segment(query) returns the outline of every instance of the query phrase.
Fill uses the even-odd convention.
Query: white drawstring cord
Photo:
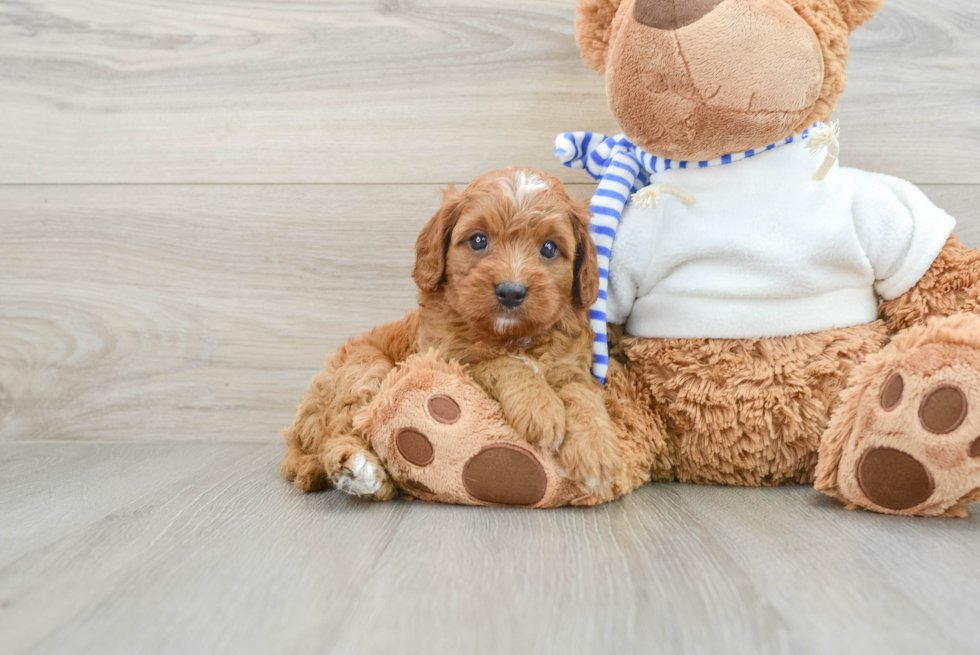
[[[826,147],[827,154],[821,166],[814,176],[816,181],[823,181],[837,160],[840,152],[839,137],[839,120],[828,124],[823,124],[813,129],[805,146],[814,154]]]
[[[686,192],[671,184],[661,184],[651,184],[637,191],[632,197],[632,202],[634,207],[642,209],[650,209],[657,208],[661,194],[672,195],[688,207],[696,203],[695,198]]]

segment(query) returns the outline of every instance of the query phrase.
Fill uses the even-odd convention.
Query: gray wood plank
[[[370,504],[332,492],[304,496],[275,475],[281,445],[186,443],[107,444],[49,443],[0,445],[0,650],[8,654],[253,653],[691,653],[975,653],[980,627],[974,617],[980,585],[980,520],[907,519],[849,512],[808,488],[736,489],[653,484],[618,502],[597,508],[544,511],[466,508],[402,502]]]
[[[297,0],[207,0],[191,3],[138,0],[122,4],[107,0],[17,0],[0,6],[0,182],[225,182],[440,183],[469,180],[486,169],[518,164],[547,169],[570,181],[584,181],[580,174],[560,167],[551,155],[555,133],[568,130],[617,131],[604,97],[604,83],[582,63],[572,38],[574,0],[419,0],[333,0],[312,4]],[[846,159],[855,166],[903,176],[919,183],[980,183],[980,168],[972,164],[980,138],[980,5],[969,0],[890,0],[879,16],[854,36],[849,88],[840,105]]]
[[[49,439],[125,441],[187,439],[264,442],[291,422],[293,410],[325,356],[348,337],[385,321],[398,319],[415,304],[415,289],[410,276],[416,234],[441,201],[435,185],[357,186],[217,186],[0,186],[3,237],[0,241],[0,441]],[[961,232],[969,244],[980,244],[980,186],[927,186],[935,201],[961,217]],[[574,192],[587,198],[591,186],[574,186]]]

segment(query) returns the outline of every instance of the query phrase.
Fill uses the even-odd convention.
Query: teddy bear
[[[592,312],[596,341],[594,375],[603,379],[609,362],[621,362],[635,377],[663,422],[662,444],[650,477],[695,483],[752,486],[808,484],[854,508],[901,515],[965,516],[980,493],[980,256],[954,236],[955,221],[906,181],[840,166],[839,128],[827,123],[846,84],[849,33],[873,17],[883,0],[578,0],[575,35],[585,62],[605,77],[608,103],[624,134],[564,133],[556,140],[556,154],[566,166],[584,169],[600,182],[592,203],[592,227],[602,272],[600,297]]]

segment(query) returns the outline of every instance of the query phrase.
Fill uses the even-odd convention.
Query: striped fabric
[[[609,267],[613,244],[622,213],[631,195],[650,183],[651,176],[675,169],[702,168],[730,164],[774,148],[808,138],[811,130],[805,130],[798,138],[793,136],[760,149],[727,155],[708,161],[676,161],[651,155],[633,144],[622,134],[613,137],[587,132],[563,133],[556,138],[554,153],[565,166],[586,171],[599,183],[591,201],[592,217],[590,230],[597,249],[600,277],[600,286],[598,299],[591,309],[591,326],[594,333],[592,373],[604,385],[608,369],[607,308]]]

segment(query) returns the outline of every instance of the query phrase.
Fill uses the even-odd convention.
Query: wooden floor
[[[351,335],[412,307],[411,248],[419,228],[439,204],[439,187],[511,163],[558,173],[584,197],[592,190],[580,174],[560,168],[550,154],[555,133],[567,130],[616,131],[599,79],[579,60],[572,36],[573,0],[128,0],[0,0],[0,655],[82,653],[753,653],[980,653],[980,511],[968,520],[906,520],[845,511],[807,487],[774,490],[649,486],[619,502],[591,510],[488,510],[400,502],[372,505],[332,493],[303,496],[277,478],[278,435],[326,354]],[[972,0],[889,0],[878,18],[854,36],[849,88],[840,105],[844,164],[910,178],[958,218],[963,241],[980,246],[980,7]]]

